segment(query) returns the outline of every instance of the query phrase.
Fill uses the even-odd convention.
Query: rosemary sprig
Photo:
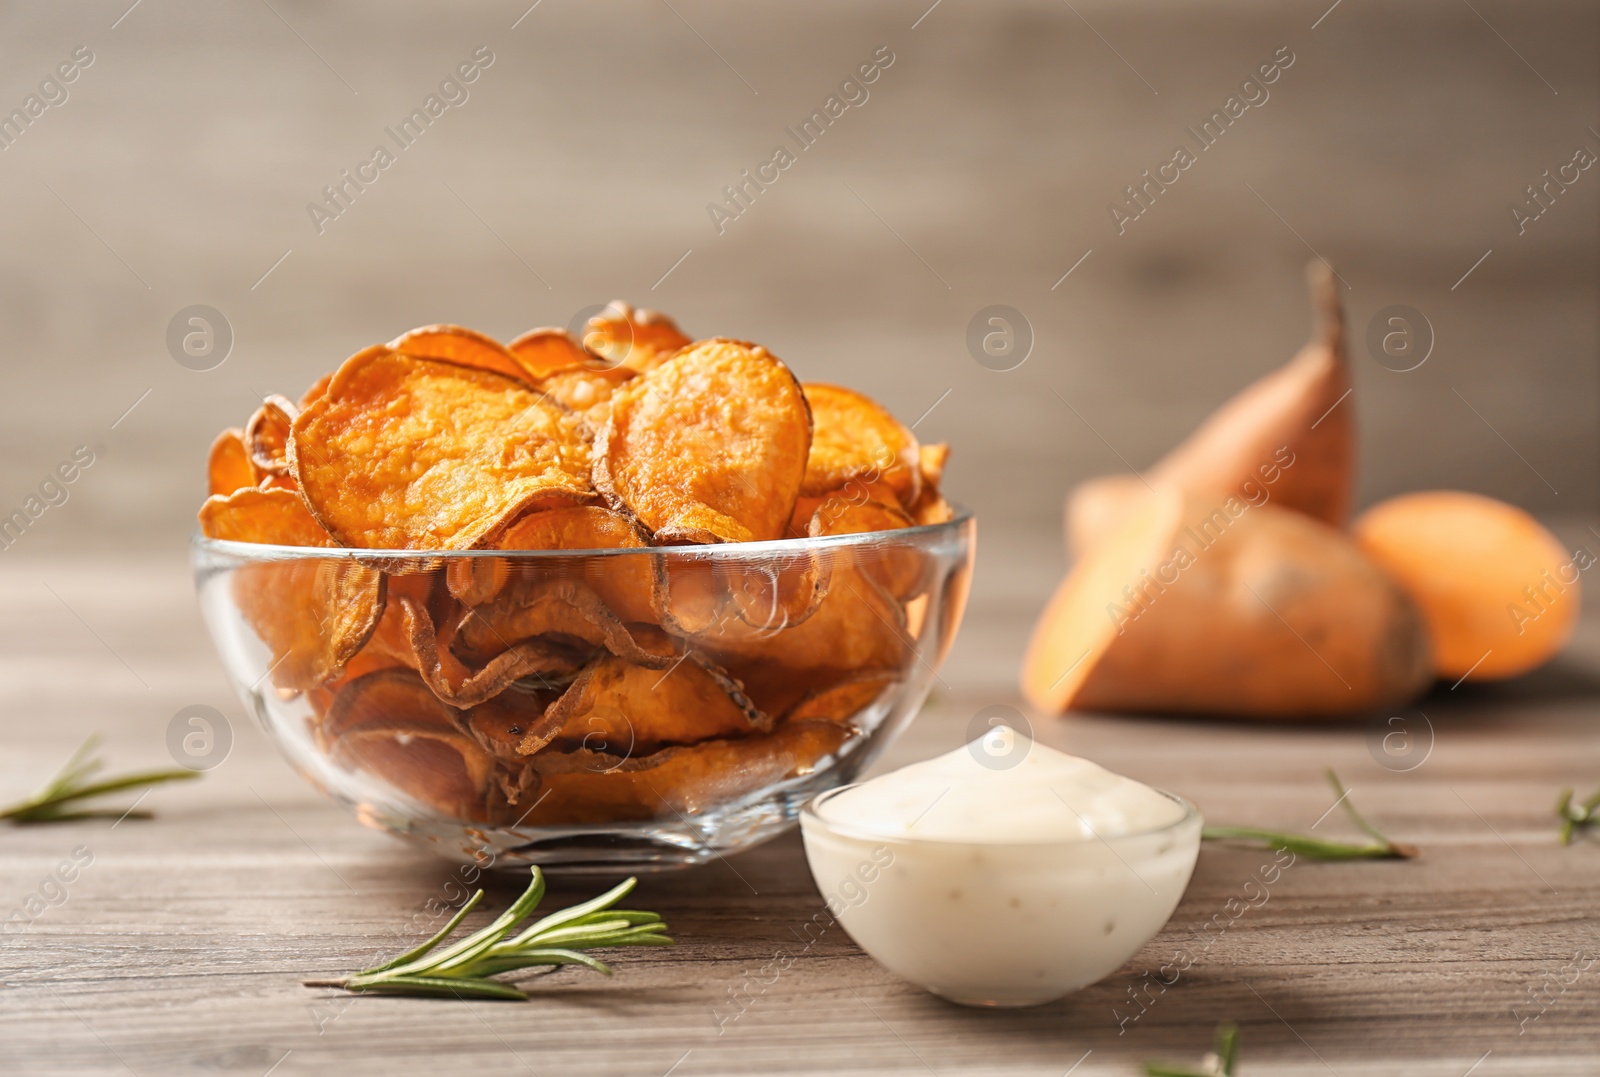
[[[1415,858],[1420,852],[1415,846],[1392,841],[1370,824],[1356,809],[1335,772],[1330,768],[1325,772],[1332,789],[1340,798],[1338,802],[1356,825],[1374,840],[1366,843],[1346,843],[1251,827],[1223,826],[1206,826],[1201,835],[1205,840],[1235,840],[1259,842],[1273,849],[1283,849],[1312,859],[1327,860]],[[1600,804],[1600,793],[1596,794],[1596,802]]]
[[[1145,1063],[1144,1070],[1146,1077],[1234,1077],[1238,1050],[1238,1029],[1235,1024],[1226,1023],[1219,1026],[1215,1034],[1213,1050],[1202,1060],[1198,1070],[1159,1063]]]
[[[93,818],[150,818],[152,813],[144,811],[84,808],[79,806],[83,801],[110,793],[168,782],[194,779],[201,776],[201,772],[182,768],[143,772],[92,782],[88,780],[104,767],[103,761],[90,755],[99,744],[100,736],[96,734],[89,737],[77,750],[58,774],[44,787],[27,799],[0,810],[0,819],[20,824],[68,821]]]
[[[526,1000],[525,992],[490,977],[523,968],[575,964],[609,976],[612,968],[580,950],[620,946],[671,946],[675,942],[665,934],[666,925],[656,913],[610,909],[633,889],[638,879],[630,878],[594,899],[545,916],[513,937],[507,937],[538,906],[547,888],[540,868],[534,865],[529,888],[493,923],[438,952],[434,950],[454,931],[485,895],[480,888],[438,933],[410,951],[341,980],[307,980],[305,986],[336,987],[355,992],[444,997]]]
[[[1596,790],[1589,798],[1577,805],[1572,804],[1574,789],[1567,788],[1562,791],[1556,806],[1556,816],[1562,820],[1559,836],[1560,843],[1565,846],[1570,844],[1576,831],[1587,831],[1590,827],[1600,824],[1600,789]]]

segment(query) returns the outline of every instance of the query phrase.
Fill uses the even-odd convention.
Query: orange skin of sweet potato
[[[1594,563],[1592,555],[1569,552],[1535,519],[1516,507],[1478,495],[1452,491],[1432,491],[1403,495],[1372,506],[1351,525],[1354,539],[1366,554],[1389,573],[1420,607],[1428,624],[1435,648],[1435,671],[1442,679],[1497,680],[1530,671],[1560,652],[1575,630],[1581,599],[1580,571]]]
[[[1342,533],[1310,516],[1268,505],[1227,512],[1223,503],[1183,496],[1171,488],[1159,487],[1116,532],[1081,561],[1057,591],[1035,629],[1023,670],[1023,692],[1032,704],[1051,713],[1078,710],[1186,713],[1262,718],[1332,717],[1406,702],[1424,690],[1433,677],[1429,642],[1421,615],[1409,598]]]
[[[1318,323],[1317,336],[1287,364],[1251,384],[1211,415],[1199,428],[1142,476],[1122,474],[1087,480],[1070,494],[1065,511],[1069,551],[1079,556],[1101,541],[1153,484],[1168,484],[1186,492],[1216,498],[1249,495],[1253,489],[1268,489],[1274,502],[1341,528],[1347,522],[1352,498],[1354,469],[1354,408],[1347,396],[1351,385],[1336,279],[1322,262],[1313,262],[1308,272]],[[1281,469],[1276,480],[1266,485],[1264,468],[1276,470],[1281,449],[1288,449],[1294,463]]]

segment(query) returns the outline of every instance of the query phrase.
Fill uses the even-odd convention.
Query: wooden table
[[[798,929],[822,908],[794,834],[725,861],[644,881],[639,904],[662,912],[680,943],[674,950],[622,952],[613,981],[569,969],[533,983],[531,1003],[462,1003],[349,996],[301,987],[301,978],[344,973],[413,941],[400,927],[446,891],[452,868],[356,824],[289,773],[231,697],[196,616],[180,553],[161,558],[12,561],[0,567],[5,683],[16,714],[0,769],[0,796],[21,795],[95,728],[117,768],[165,763],[166,722],[185,703],[211,703],[232,719],[233,755],[199,782],[150,794],[158,818],[0,830],[4,912],[23,906],[62,859],[91,859],[58,903],[6,933],[0,1011],[0,1072],[247,1074],[444,1072],[632,1075],[778,1073],[1134,1074],[1143,1059],[1199,1060],[1219,1020],[1241,1024],[1246,1073],[1592,1074],[1600,1071],[1600,974],[1595,909],[1600,843],[1558,847],[1551,811],[1557,788],[1600,784],[1594,703],[1600,691],[1600,617],[1590,616],[1563,661],[1512,686],[1438,690],[1419,705],[1434,730],[1431,755],[1407,772],[1380,766],[1368,725],[1300,727],[1080,717],[1065,722],[1034,717],[1039,738],[1197,800],[1211,820],[1305,829],[1319,822],[1334,800],[1319,771],[1335,766],[1369,817],[1424,852],[1415,862],[1296,863],[1270,886],[1267,901],[1234,917],[1227,910],[1270,854],[1207,846],[1187,895],[1165,931],[1107,981],[1050,1006],[1011,1012],[958,1009],[912,988],[872,962],[835,926],[807,945]],[[963,636],[935,697],[885,763],[892,766],[954,747],[979,706],[1015,700],[1003,682],[1053,564],[1051,551],[995,536],[998,570],[979,580]],[[594,893],[593,881],[556,882],[553,902]],[[770,986],[760,967],[783,951],[795,960]],[[489,900],[502,904],[519,886],[497,883]],[[1333,812],[1316,833],[1348,830]],[[1574,543],[1593,520],[1563,530]]]

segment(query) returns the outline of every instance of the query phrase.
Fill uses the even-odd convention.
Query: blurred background
[[[0,321],[6,329],[0,505],[8,515],[82,445],[94,461],[3,555],[12,639],[23,649],[36,617],[67,617],[35,579],[100,604],[147,601],[128,566],[182,567],[213,435],[245,420],[264,392],[293,396],[354,351],[426,322],[459,322],[505,339],[615,297],[668,311],[690,334],[761,341],[806,379],[844,382],[878,397],[927,440],[955,446],[945,489],[981,515],[980,559],[972,615],[953,660],[968,685],[1011,693],[1027,628],[1064,565],[1059,512],[1066,491],[1085,476],[1149,464],[1238,388],[1286,360],[1310,333],[1303,266],[1323,257],[1345,281],[1361,453],[1360,503],[1417,487],[1464,487],[1514,502],[1584,534],[1600,499],[1600,169],[1572,163],[1600,156],[1600,8],[1581,2],[1301,0],[1117,4],[1097,0],[740,6],[683,0],[605,6],[550,0],[445,5],[252,0],[212,4],[101,2],[5,6],[0,18]],[[210,307],[217,350],[196,360],[168,339],[190,306]],[[770,163],[781,146],[795,159],[732,217],[723,189]],[[1400,305],[1416,358],[1369,349],[1369,327]],[[158,639],[108,641],[150,680],[165,676]],[[968,343],[998,305],[1016,350],[997,359]],[[1127,199],[1182,146],[1196,159],[1141,206]],[[1238,114],[1207,150],[1195,141],[1203,123],[1230,107]],[[832,110],[825,133],[795,138],[805,120]],[[330,203],[327,186],[377,176]],[[94,553],[100,582],[70,570]]]

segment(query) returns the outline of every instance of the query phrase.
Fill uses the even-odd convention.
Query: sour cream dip
[[[1022,1006],[1043,1003],[1093,983],[1116,970],[1163,927],[1180,899],[1197,860],[1202,819],[1189,803],[998,726],[959,750],[817,797],[801,812],[802,833],[810,867],[833,915],[860,946],[892,971],[942,997],[971,1006]]]

